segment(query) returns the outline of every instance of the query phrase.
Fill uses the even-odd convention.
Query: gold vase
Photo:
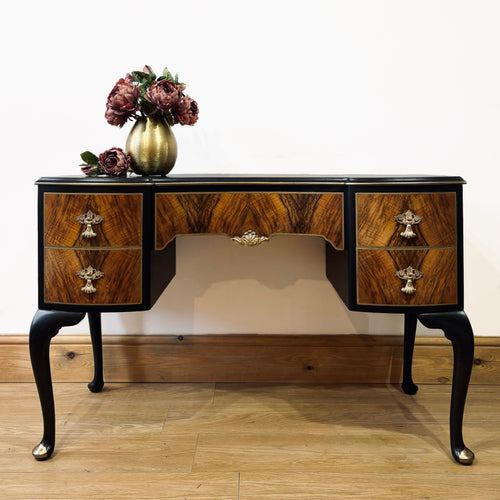
[[[126,144],[126,152],[131,158],[131,169],[136,173],[144,176],[159,175],[164,176],[168,174],[174,166],[177,155],[177,143],[170,127],[163,117],[150,116],[148,117],[142,117],[137,120],[129,134]]]

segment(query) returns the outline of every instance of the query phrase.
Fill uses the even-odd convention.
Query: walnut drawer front
[[[403,306],[422,305],[437,305],[456,304],[458,300],[457,277],[457,256],[455,247],[445,248],[400,250],[364,249],[357,249],[357,300],[360,305],[399,305]],[[412,294],[405,293],[401,290],[406,284],[406,280],[399,278],[396,274],[399,270],[406,270],[409,266],[422,272],[423,276],[412,283],[416,291]]]
[[[163,248],[177,235],[203,233],[222,233],[232,237],[241,236],[248,230],[254,231],[260,236],[268,237],[274,234],[302,234],[319,235],[331,242],[334,247],[340,250],[344,249],[343,222],[343,193],[298,193],[294,192],[274,193],[257,192],[247,193],[234,192],[219,193],[156,193],[156,225],[155,246],[158,251]]]
[[[140,304],[142,299],[142,253],[141,249],[99,250],[79,250],[59,248],[45,248],[44,263],[45,268],[44,279],[44,302],[85,305],[101,305]],[[78,276],[78,272],[89,267],[104,274],[99,278],[92,280],[90,284],[85,279]],[[90,293],[85,293],[82,289],[87,285],[93,287],[95,291]]]
[[[44,246],[80,247],[123,247],[140,246],[142,242],[142,193],[118,194],[54,193],[44,193]],[[89,226],[82,219],[81,223],[77,219],[89,212],[103,219],[98,222]]]
[[[368,247],[444,246],[456,246],[457,233],[456,222],[456,194],[452,192],[444,192],[442,193],[356,193],[356,214],[357,246]],[[411,226],[414,237],[405,237],[401,234],[406,230],[406,224],[395,221],[395,217],[408,211],[422,218],[421,222]]]

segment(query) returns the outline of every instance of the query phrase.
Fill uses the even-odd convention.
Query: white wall
[[[118,77],[147,63],[160,72],[165,64],[188,84],[187,92],[200,103],[200,120],[194,128],[175,126],[180,155],[174,173],[199,173],[438,174],[461,175],[469,182],[464,191],[466,308],[477,335],[500,335],[495,309],[500,303],[498,168],[500,157],[500,67],[498,63],[500,3],[494,0],[394,0],[292,1],[254,0],[245,3],[226,0],[169,1],[89,0],[82,2],[20,0],[3,9],[0,32],[3,111],[1,138],[2,279],[0,309],[0,334],[26,333],[36,306],[36,190],[33,183],[40,176],[79,173],[79,153],[88,149],[98,153],[112,146],[124,146],[130,125],[120,129],[108,125],[103,117],[107,95]],[[403,317],[348,312],[324,276],[322,241],[311,237],[275,237],[268,245],[253,249],[237,247],[223,236],[180,238],[177,277],[150,313],[108,314],[104,321],[106,333],[294,332],[327,333],[400,333]],[[87,332],[86,324],[67,330],[72,333]]]

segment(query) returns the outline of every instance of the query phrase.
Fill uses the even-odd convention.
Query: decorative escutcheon
[[[259,245],[263,242],[269,240],[269,237],[263,236],[259,236],[255,231],[251,230],[247,230],[241,237],[237,236],[230,239],[242,245],[247,246],[255,246]]]
[[[404,231],[400,233],[401,236],[408,239],[414,238],[416,235],[411,226],[418,224],[422,221],[422,217],[418,216],[409,210],[405,212],[394,217],[394,220],[399,223],[407,226]]]
[[[85,238],[92,238],[98,236],[93,230],[92,226],[99,224],[104,221],[103,217],[97,214],[96,214],[89,210],[88,212],[82,215],[76,217],[76,220],[83,225],[86,225],[86,228],[82,235]]]
[[[405,286],[401,288],[401,291],[406,294],[411,295],[415,293],[417,289],[413,286],[413,282],[423,277],[423,272],[415,269],[410,266],[405,269],[397,271],[395,275],[402,280],[405,280],[406,282]]]
[[[89,294],[94,293],[97,291],[92,282],[103,277],[105,275],[102,271],[94,269],[92,266],[88,266],[87,268],[77,271],[77,276],[85,280],[86,280],[86,284],[81,289],[84,293]]]

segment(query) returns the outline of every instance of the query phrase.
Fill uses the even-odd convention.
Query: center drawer
[[[177,235],[208,233],[220,233],[239,238],[247,231],[253,231],[259,236],[269,237],[274,234],[305,234],[322,236],[340,251],[344,248],[343,215],[343,193],[313,193],[291,192],[276,193],[256,192],[217,192],[215,193],[157,193],[156,199],[155,228],[156,226],[155,247],[158,251],[163,248]]]

